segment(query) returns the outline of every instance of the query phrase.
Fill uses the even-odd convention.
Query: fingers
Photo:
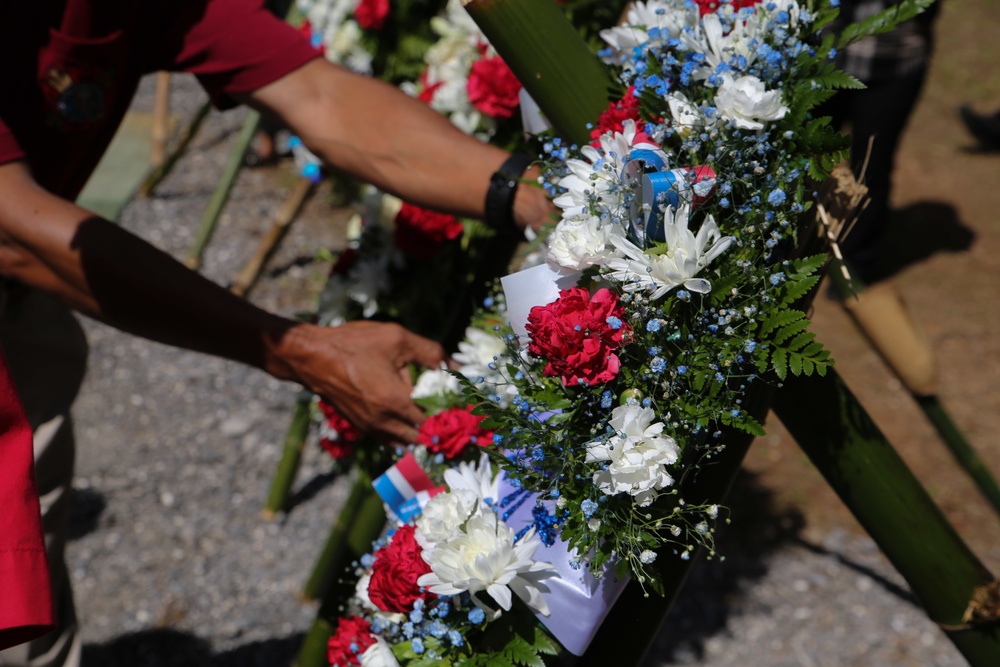
[[[404,341],[401,351],[405,356],[401,359],[407,363],[414,363],[425,368],[437,368],[445,358],[445,354],[441,345],[434,341],[404,330]]]

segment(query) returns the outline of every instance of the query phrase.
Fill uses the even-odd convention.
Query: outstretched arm
[[[318,58],[244,97],[243,101],[286,122],[321,160],[410,202],[459,215],[482,218],[490,177],[509,156],[505,151],[465,135],[442,116],[418,100],[383,82],[355,74]],[[554,210],[542,189],[525,184],[518,187],[514,203],[514,221],[521,229],[542,227]]]
[[[0,165],[0,275],[12,277],[57,296],[81,312],[126,331],[159,341],[240,361],[269,372],[276,377],[299,382],[323,396],[363,432],[402,443],[416,440],[415,425],[423,420],[422,412],[410,399],[407,363],[436,367],[444,357],[439,345],[394,325],[364,322],[329,328],[299,323],[265,312],[192,271],[127,231],[38,187],[23,161]]]

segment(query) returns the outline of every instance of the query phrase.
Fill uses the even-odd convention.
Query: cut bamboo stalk
[[[348,536],[354,526],[363,503],[374,493],[371,487],[371,480],[363,473],[356,471],[350,493],[336,519],[320,554],[301,592],[301,597],[305,600],[321,600],[334,577],[344,565],[343,555],[348,547]]]
[[[343,574],[346,567],[354,558],[359,558],[370,551],[372,542],[381,534],[385,523],[385,517],[382,502],[371,486],[366,476],[358,475],[367,479],[367,491],[359,510],[341,543],[347,548],[340,549],[339,559],[329,561],[324,568],[327,579],[316,618],[307,634],[299,653],[293,664],[294,667],[326,667],[327,644],[341,611],[341,605],[354,590],[354,580],[338,585],[337,577]]]
[[[200,270],[203,254],[215,231],[219,219],[238,175],[244,164],[244,158],[262,118],[258,112],[251,110],[247,115],[242,128],[230,153],[205,212],[200,222],[196,237],[185,263],[190,269]]]
[[[261,513],[266,520],[272,520],[281,512],[286,510],[290,493],[309,432],[310,425],[312,394],[308,392],[302,392],[297,399],[291,422],[284,440],[282,456],[271,484],[265,505]]]
[[[143,196],[151,196],[155,189],[170,172],[185,151],[211,109],[211,103],[206,101],[198,110],[192,119],[179,136],[175,147],[165,155],[162,163],[155,167],[140,187],[139,194]]]
[[[996,584],[993,577],[969,549],[860,404],[835,372],[829,370],[826,376],[789,378],[776,396],[773,410],[806,454],[922,602],[930,618],[937,623],[973,667],[1000,666],[1000,627],[995,611],[977,619],[967,615],[978,592]]]
[[[979,492],[1000,516],[1000,486],[984,460],[972,446],[951,418],[938,395],[932,348],[920,332],[892,287],[884,284],[867,287],[852,277],[850,283],[843,277],[841,260],[833,260],[830,271],[831,280],[845,308],[871,345],[901,381],[933,426],[962,470],[971,478]]]
[[[271,227],[258,246],[255,253],[239,273],[230,290],[238,296],[245,296],[253,286],[258,278],[262,268],[275,251],[308,198],[315,188],[315,183],[307,177],[301,177],[296,183],[292,191],[279,210]]]
[[[162,71],[157,73],[154,109],[151,132],[151,147],[150,166],[154,169],[162,165],[165,159],[165,150],[168,132],[170,92],[170,72]]]

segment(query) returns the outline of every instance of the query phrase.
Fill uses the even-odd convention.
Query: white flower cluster
[[[479,598],[478,593],[487,594],[503,611],[510,611],[514,593],[533,610],[548,615],[548,607],[542,595],[544,579],[553,575],[554,569],[550,564],[534,560],[534,554],[542,544],[532,528],[516,542],[514,531],[504,523],[491,507],[499,500],[499,475],[495,476],[485,453],[477,466],[465,463],[444,473],[448,491],[435,496],[428,502],[416,524],[415,539],[423,550],[422,556],[431,568],[431,572],[420,577],[417,583],[438,595],[456,595],[469,591],[473,601],[491,619],[500,614]]]
[[[648,506],[655,500],[658,491],[670,486],[674,481],[667,471],[667,467],[677,462],[680,450],[674,439],[663,434],[664,423],[654,422],[655,414],[651,408],[630,404],[614,409],[609,424],[614,431],[610,438],[595,441],[587,444],[587,461],[593,463],[606,463],[607,467],[594,474],[594,484],[607,495],[626,493],[633,496],[640,507]]]
[[[372,317],[379,309],[379,298],[391,290],[390,269],[401,265],[403,258],[396,248],[393,238],[394,221],[402,203],[399,199],[372,189],[363,200],[365,212],[356,218],[352,226],[355,230],[348,235],[354,237],[351,247],[362,249],[354,264],[345,272],[330,276],[318,300],[317,316],[319,325],[338,326],[358,317],[351,311],[360,307],[362,318]]]
[[[755,64],[765,31],[777,25],[793,31],[799,20],[800,8],[794,0],[763,4],[736,12],[731,5],[722,4],[721,13],[710,13],[700,18],[697,5],[679,0],[651,0],[634,3],[627,14],[625,25],[602,31],[601,36],[612,49],[609,61],[631,68],[630,54],[639,46],[665,46],[669,40],[678,40],[681,51],[704,56],[702,63],[691,72],[691,78],[717,88],[713,104],[716,113],[707,114],[705,109],[692,104],[683,93],[672,92],[666,97],[676,128],[698,131],[721,122],[743,129],[755,130],[763,128],[764,123],[782,119],[788,110],[782,103],[780,90],[768,90],[759,78],[745,72]]]
[[[436,86],[430,101],[430,107],[447,116],[455,126],[467,134],[475,135],[487,141],[495,130],[495,120],[477,110],[470,101],[467,90],[468,77],[474,63],[482,57],[484,48],[487,56],[495,55],[486,37],[466,11],[459,0],[450,0],[442,16],[431,19],[431,26],[441,39],[431,47],[425,56],[426,68],[423,85],[428,88]],[[414,94],[418,91],[414,84],[401,86],[407,93]]]
[[[342,65],[358,73],[372,74],[372,55],[361,44],[362,29],[354,19],[354,13],[361,0],[298,0],[297,5],[320,40],[325,49],[325,57],[332,62]]]

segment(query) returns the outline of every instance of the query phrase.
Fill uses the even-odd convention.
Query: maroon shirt
[[[195,73],[218,107],[230,106],[229,94],[249,92],[278,79],[318,55],[298,32],[265,9],[261,0],[22,0],[0,3],[0,163],[25,158],[41,186],[67,199],[75,198],[96,166],[124,116],[142,75],[161,70]]]
[[[248,92],[272,82],[318,55],[299,33],[264,9],[260,0],[6,0],[0,3],[0,164],[25,158],[38,184],[64,198],[74,200],[96,166],[122,120],[142,75],[161,69],[194,73],[219,107],[229,106],[229,94]],[[32,638],[51,628],[53,616],[32,466],[31,433],[0,352],[0,649]]]

